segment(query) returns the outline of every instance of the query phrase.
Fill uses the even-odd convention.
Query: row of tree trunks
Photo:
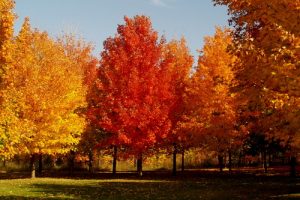
[[[142,172],[143,167],[142,166],[143,161],[142,154],[139,154],[136,162],[137,172],[139,176],[142,176],[143,173]],[[114,175],[116,174],[117,158],[117,146],[113,146],[113,157],[112,174]],[[173,157],[173,164],[172,175],[174,175],[175,176],[177,171],[176,166],[176,162],[177,148],[178,147],[174,146]],[[184,169],[184,150],[182,150],[181,170],[183,173]]]
[[[297,159],[295,155],[292,155],[290,158],[290,176],[292,177],[296,177],[296,173],[297,173],[296,169],[297,163]],[[268,154],[268,158],[269,162],[267,162],[267,153],[266,151],[262,151],[262,157],[263,161],[262,161],[264,172],[267,173],[268,171],[268,167],[270,164],[270,154]],[[228,151],[229,161],[228,166],[230,174],[232,171],[232,154],[230,150]],[[219,155],[218,154],[218,158],[220,171],[221,173],[223,170],[223,156]],[[240,159],[239,157],[239,161],[240,163]]]
[[[31,178],[35,178],[37,174],[40,175],[42,174],[43,166],[43,155],[41,154],[32,154],[31,157],[30,161],[31,169]],[[296,157],[294,154],[290,159],[290,176],[295,177],[297,172],[296,169]],[[173,155],[173,162],[172,175],[175,176],[177,175],[177,167],[176,163],[177,163],[176,157],[178,152],[177,146],[175,145],[174,144]],[[117,146],[113,146],[113,167],[112,171],[114,175],[116,174],[117,156]],[[142,176],[142,154],[140,154],[137,159],[136,165],[137,167],[137,172],[139,176]],[[222,172],[224,167],[224,157],[221,153],[218,156],[219,165],[218,163],[220,172]],[[228,165],[229,173],[233,172],[232,171],[232,153],[229,149],[228,154]],[[91,151],[88,156],[89,156],[89,172],[93,173],[93,154]],[[268,167],[267,158],[267,154],[263,152],[263,162],[264,172],[267,173]],[[72,174],[73,169],[74,159],[72,159],[74,156],[74,152],[72,153],[71,151],[71,154],[69,162],[69,167]],[[182,150],[181,153],[181,170],[183,173],[184,169],[184,150]],[[38,159],[38,170],[36,173],[36,167],[37,157]],[[5,161],[2,162],[5,163]]]
[[[218,156],[218,161],[219,171],[222,172],[223,172],[223,170],[226,164],[226,156],[225,159],[225,164],[224,161],[224,155],[221,153],[219,153]],[[228,166],[227,164],[229,172],[230,173],[232,173],[232,152],[229,148],[228,153]],[[264,153],[263,154],[263,167],[266,174],[267,172],[268,166],[267,159],[266,155],[268,154]],[[239,167],[241,166],[242,154],[240,154],[239,157],[238,161],[238,165]]]

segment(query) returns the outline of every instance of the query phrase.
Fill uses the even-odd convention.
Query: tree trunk
[[[263,163],[264,171],[266,174],[268,170],[267,161],[267,153],[265,149],[263,152]]]
[[[271,152],[269,150],[268,155],[268,163],[270,168],[271,166],[272,162],[271,164],[272,161],[271,156]]]
[[[176,162],[177,148],[176,144],[174,144],[173,147],[174,148],[173,151],[173,169],[172,167],[173,171],[172,169],[172,175],[175,176],[176,176],[177,169],[176,168]]]
[[[38,175],[41,175],[42,174],[43,166],[43,160],[42,160],[43,158],[42,154],[39,154],[39,160],[38,171]]]
[[[184,160],[184,156],[185,152],[184,149],[182,149],[181,154],[182,154],[181,157],[182,158],[181,161],[181,171],[184,172],[184,170],[185,166],[184,167],[185,163]]]
[[[3,166],[5,169],[6,165],[6,160],[4,158],[3,162]]]
[[[241,166],[242,154],[240,151],[238,161],[238,168],[242,167]]]
[[[102,164],[100,157],[101,155],[99,151],[98,150],[97,157],[97,168],[101,168],[100,167]]]
[[[69,163],[68,162],[69,172],[71,174],[73,174],[75,166],[75,152],[72,150],[71,149],[68,161]]]
[[[264,167],[263,157],[263,153],[261,153],[264,151],[259,152],[259,161],[258,161],[260,166]]]
[[[137,168],[137,159],[135,157],[133,162],[134,166],[132,167]]]
[[[218,156],[219,168],[220,172],[223,172],[223,156],[219,154]]]
[[[232,171],[232,154],[231,150],[229,150],[228,154],[229,160],[229,164],[228,166],[229,170],[230,175]]]
[[[296,156],[292,156],[290,162],[290,176],[292,177],[296,177],[296,164],[297,166],[296,160]]]
[[[15,158],[18,166],[19,164],[20,166],[21,162],[20,156],[16,156]]]
[[[88,155],[89,159],[88,166],[89,164],[89,172],[92,173],[93,173],[93,151],[90,151]]]
[[[223,158],[223,168],[226,168],[227,166],[227,154],[225,151]]]
[[[36,178],[36,172],[35,161],[35,157],[36,157],[34,153],[33,155],[32,153],[30,162],[31,168],[31,178]]]
[[[116,173],[117,158],[117,147],[115,144],[113,147],[113,165],[112,172],[114,176]]]
[[[139,176],[142,176],[142,154],[140,154],[137,159],[137,172]]]

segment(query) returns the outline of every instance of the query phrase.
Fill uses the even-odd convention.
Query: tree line
[[[31,155],[32,176],[35,177],[35,160],[41,155],[62,155],[72,152],[78,152],[88,156],[91,162],[95,149],[113,148],[113,173],[116,173],[116,166],[120,150],[125,156],[134,156],[137,161],[137,172],[142,175],[142,161],[160,149],[166,149],[173,152],[173,174],[176,175],[176,154],[185,152],[191,148],[204,148],[216,153],[221,171],[224,165],[224,156],[228,154],[230,171],[232,156],[238,152],[262,155],[265,167],[267,171],[267,156],[280,150],[288,153],[291,161],[291,175],[296,175],[295,164],[300,142],[300,89],[299,78],[300,73],[299,48],[300,44],[299,5],[297,1],[285,0],[255,1],[213,0],[215,4],[228,6],[231,29],[216,27],[215,35],[204,37],[204,45],[195,64],[184,38],[168,41],[153,29],[150,18],[145,16],[124,17],[124,24],[118,25],[116,34],[103,42],[104,46],[99,59],[92,55],[93,45],[68,34],[53,39],[48,33],[30,27],[30,19],[26,17],[19,33],[14,34],[14,22],[16,15],[13,10],[15,3],[11,0],[1,0],[0,35],[0,159],[10,159],[17,155]]]

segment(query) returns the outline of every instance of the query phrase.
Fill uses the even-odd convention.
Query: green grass
[[[127,178],[122,176],[117,179],[98,177],[98,179],[82,179],[50,178],[22,179],[4,179],[0,180],[0,199],[18,199],[22,200],[26,199],[91,199],[95,200],[102,199],[135,199],[139,200],[144,199],[234,199],[300,199],[300,178],[292,179],[285,177],[268,177],[264,176],[260,177],[252,176],[233,176],[199,175],[181,176],[174,178],[169,176],[156,174],[152,179],[150,175],[140,178],[130,175]]]

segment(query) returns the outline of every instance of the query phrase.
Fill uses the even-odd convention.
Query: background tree
[[[198,61],[195,74],[193,74],[191,84],[187,93],[190,112],[187,116],[187,120],[185,126],[190,129],[193,134],[194,141],[207,147],[211,150],[217,153],[221,172],[223,168],[223,157],[227,152],[231,154],[231,148],[238,133],[235,128],[236,124],[236,106],[235,95],[230,89],[234,83],[233,65],[237,58],[226,51],[232,40],[229,29],[222,29],[217,27],[215,35],[212,37],[206,37],[204,46]],[[200,144],[194,144],[198,146]]]
[[[231,160],[231,146],[233,146],[234,138],[239,133],[235,130],[236,122],[236,105],[235,94],[230,91],[230,89],[234,82],[233,65],[237,59],[236,57],[231,55],[228,51],[228,46],[231,44],[232,40],[229,29],[222,29],[217,27],[215,35],[212,37],[206,37],[202,53],[199,57],[197,70],[195,76],[202,81],[209,82],[210,86],[208,94],[209,94],[207,101],[209,111],[207,112],[209,121],[206,122],[205,133],[205,139],[208,144],[208,148],[216,152],[217,152],[219,162],[220,170],[221,172],[224,165],[223,158],[228,151]]]
[[[94,106],[95,85],[95,81],[97,76],[97,67],[98,61],[92,54],[93,49],[93,45],[89,43],[86,43],[83,39],[79,38],[74,34],[64,34],[57,39],[63,47],[66,54],[70,60],[75,61],[76,65],[74,65],[75,68],[80,69],[80,73],[82,73],[83,83],[87,90],[86,97],[87,107],[77,110],[84,116],[85,116],[89,108]],[[89,160],[89,171],[92,172],[95,147],[98,142],[102,138],[98,136],[105,134],[96,128],[86,118],[86,126],[85,130],[81,135],[80,144],[79,142],[78,149],[79,153],[88,156]]]
[[[163,49],[164,62],[168,65],[167,67],[166,76],[169,76],[171,81],[171,88],[174,95],[173,102],[169,115],[172,125],[170,130],[171,134],[169,135],[167,145],[173,146],[173,169],[172,171],[173,175],[176,175],[176,154],[181,151],[183,156],[186,145],[187,141],[184,141],[182,135],[186,133],[180,130],[180,122],[182,119],[185,112],[184,95],[187,87],[191,72],[193,63],[193,58],[189,51],[184,38],[180,40],[173,40],[166,44]],[[184,160],[182,160],[182,170],[184,167]]]
[[[237,55],[241,60],[241,64],[237,65],[236,77],[238,78],[240,90],[247,102],[249,111],[256,116],[258,122],[263,119],[273,120],[273,123],[267,123],[275,125],[275,122],[279,122],[280,126],[261,127],[265,133],[272,132],[276,132],[278,137],[288,141],[292,140],[292,145],[295,149],[299,144],[300,115],[299,114],[300,107],[299,103],[300,91],[299,49],[300,41],[300,30],[298,22],[299,21],[299,1],[286,0],[280,1],[276,0],[266,1],[258,1],[254,0],[246,1],[220,0],[215,0],[215,4],[227,5],[229,13],[231,16],[230,22],[234,28],[234,44],[233,53]],[[284,115],[279,120],[277,117],[279,112]],[[272,117],[265,117],[271,114]]]

